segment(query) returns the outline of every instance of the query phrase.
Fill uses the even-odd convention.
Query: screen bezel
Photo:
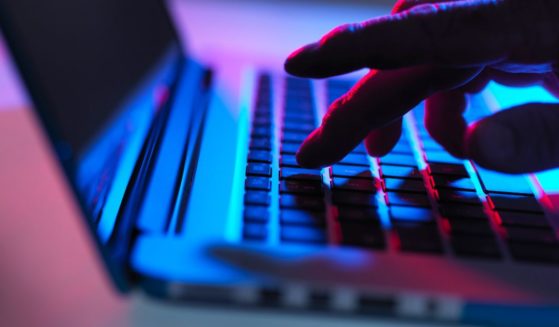
[[[68,184],[71,188],[75,200],[81,209],[82,217],[88,232],[92,237],[99,254],[116,289],[122,293],[127,293],[134,287],[126,261],[114,261],[109,252],[100,241],[96,232],[96,228],[81,197],[73,177],[75,173],[76,161],[76,154],[68,150],[57,125],[48,115],[50,104],[48,103],[46,95],[35,79],[33,72],[26,63],[29,62],[25,52],[21,50],[11,18],[5,11],[0,2],[0,28],[8,46],[11,59],[15,64],[32,104],[32,109],[40,120],[42,128],[47,137],[60,164]],[[179,73],[182,69],[183,63],[187,57],[186,52],[175,28],[166,1],[159,0],[164,9],[164,14],[173,36],[171,46],[177,49],[177,69],[176,79],[181,78]],[[123,94],[121,103],[123,107],[133,97],[139,87],[145,85],[145,81],[138,81],[132,91],[127,94]]]

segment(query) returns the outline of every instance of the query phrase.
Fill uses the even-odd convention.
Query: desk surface
[[[95,255],[81,224],[77,208],[71,204],[69,191],[62,181],[61,173],[51,155],[33,115],[25,108],[27,102],[3,48],[0,48],[0,226],[0,315],[4,326],[184,326],[286,326],[404,326],[408,324],[377,320],[358,320],[310,315],[240,311],[225,309],[178,306],[152,301],[139,294],[123,298],[114,293]],[[196,56],[204,57],[206,53],[221,51],[241,52],[256,61],[266,58],[266,64],[279,66],[288,52],[303,43],[311,41],[337,24],[365,19],[388,10],[386,6],[364,5],[340,7],[335,2],[320,6],[313,2],[308,4],[247,2],[184,1],[176,4],[175,11],[182,31],[188,31],[190,47]]]

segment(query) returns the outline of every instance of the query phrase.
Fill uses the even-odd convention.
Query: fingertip
[[[322,157],[323,151],[320,150],[320,142],[319,129],[312,132],[302,144],[296,154],[296,158],[297,162],[301,167],[306,168],[321,168],[325,165],[324,161]]]
[[[284,64],[284,68],[286,72],[292,75],[303,77],[313,77],[316,59],[315,61],[316,53],[320,45],[313,43],[300,48],[289,55]]]
[[[466,156],[471,159],[484,168],[506,172],[513,172],[512,168],[514,165],[515,149],[514,132],[509,128],[501,124],[488,121],[479,121],[468,128],[465,134],[464,149]]]

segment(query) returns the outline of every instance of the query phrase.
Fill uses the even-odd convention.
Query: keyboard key
[[[261,206],[247,205],[244,210],[244,217],[245,221],[256,222],[264,224],[268,222],[270,219],[270,212],[268,208],[266,207]]]
[[[396,165],[400,166],[417,167],[417,163],[413,155],[391,154],[386,155],[386,156],[379,158],[379,161],[381,165]]]
[[[443,250],[442,245],[436,223],[435,224],[407,223],[403,224],[402,223],[395,225],[395,227],[399,240],[400,250],[406,252],[434,253],[439,255]]]
[[[408,192],[425,193],[427,192],[424,184],[422,180],[397,179],[395,178],[385,178],[384,181],[385,187],[385,191],[395,191]]]
[[[289,225],[297,225],[320,226],[326,226],[326,219],[325,212],[317,212],[298,210],[293,210],[283,209],[280,213],[280,220],[282,224]]]
[[[350,154],[343,159],[339,162],[340,164],[349,165],[362,166],[369,167],[370,163],[367,157],[367,156],[362,155]]]
[[[431,174],[444,175],[454,176],[457,177],[468,178],[469,174],[463,164],[448,164],[432,162],[428,162],[429,166],[429,170]]]
[[[488,170],[476,166],[477,171],[482,183],[484,190],[488,193],[494,192],[497,193],[507,193],[527,195],[534,195],[526,176],[515,176],[507,174],[504,174]]]
[[[288,121],[283,123],[283,131],[290,132],[309,133],[311,132],[315,129],[315,125],[311,123],[305,123],[290,121]]]
[[[251,137],[253,138],[271,138],[272,132],[271,126],[256,126],[252,128]]]
[[[541,214],[537,214],[518,212],[509,211],[503,210],[498,210],[499,217],[503,226],[514,226],[537,227],[550,227],[550,224],[545,215]]]
[[[391,220],[395,221],[408,222],[435,222],[435,217],[430,209],[418,208],[407,207],[391,206],[390,211]]]
[[[282,179],[297,180],[310,180],[321,181],[322,179],[321,171],[316,169],[310,169],[285,167],[280,170],[280,175]]]
[[[539,244],[522,243],[514,242],[508,242],[509,249],[513,258],[519,261],[532,262],[550,263],[557,264],[559,263],[559,245]]]
[[[280,182],[280,193],[299,194],[319,195],[323,194],[322,183],[317,181],[292,180],[291,180],[284,180]]]
[[[468,236],[455,236],[451,238],[451,245],[453,249],[455,254],[460,257],[475,258],[494,258],[496,259],[501,258],[501,254],[495,239],[490,237]]]
[[[281,156],[280,161],[280,166],[285,167],[300,167],[297,162],[295,155],[285,155],[285,154]]]
[[[531,196],[503,195],[495,194],[490,194],[491,203],[493,208],[499,210],[518,211],[536,213],[543,213],[543,209],[535,197]]]
[[[321,244],[327,242],[327,233],[325,229],[308,227],[300,226],[282,226],[280,233],[281,233],[281,238],[283,242],[306,243]]]
[[[398,166],[390,165],[381,165],[381,174],[383,178],[391,178],[389,177],[404,179],[422,180],[422,176],[419,170],[415,167]]]
[[[390,206],[404,206],[419,207],[423,207],[430,208],[430,202],[429,198],[426,194],[414,193],[392,192],[388,192],[386,195],[387,204]]]
[[[256,162],[271,163],[272,161],[272,154],[268,152],[262,151],[250,151],[248,155],[248,161],[251,162]]]
[[[324,210],[325,205],[323,197],[305,196],[296,196],[292,195],[282,194],[280,197],[280,206],[283,208],[292,208],[314,210]]]
[[[352,178],[334,177],[333,180],[333,188],[336,189],[348,190],[355,191],[371,193],[376,193],[377,191],[375,182],[373,180]]]
[[[247,191],[245,194],[244,198],[245,204],[248,204],[264,206],[269,206],[271,201],[271,197],[269,193],[265,192],[257,191]]]
[[[350,177],[354,178],[373,179],[373,177],[369,167],[352,166],[344,165],[335,165],[331,167],[331,172],[332,176],[337,177]]]
[[[271,151],[272,147],[271,140],[266,138],[252,138],[250,142],[249,148],[252,150],[256,150]]]
[[[306,133],[305,133],[304,133],[284,132],[282,136],[282,143],[295,143],[299,144],[301,143],[307,138],[308,134]]]
[[[454,176],[444,175],[433,175],[432,178],[433,183],[433,187],[437,189],[445,189],[462,190],[474,192],[476,191],[475,187],[472,181],[468,178],[460,178],[456,179]]]
[[[289,155],[295,155],[300,147],[299,144],[289,143],[283,143],[281,147],[281,151],[282,155],[288,154]]]
[[[442,189],[437,191],[437,200],[441,203],[454,203],[474,205],[482,205],[482,203],[477,194],[477,193],[469,191],[451,190],[446,189]]]
[[[493,236],[494,234],[489,221],[475,220],[466,220],[457,219],[451,220],[449,222],[451,229],[451,235],[459,235],[482,236]]]
[[[383,231],[379,225],[372,223],[360,223],[344,221],[340,223],[340,227],[342,236],[342,244],[350,246],[364,247],[368,248],[381,249],[385,248],[385,239]]]
[[[425,149],[426,153],[425,154],[427,161],[450,164],[463,164],[464,160],[463,159],[459,159],[454,157],[447,152],[443,150],[444,151],[429,151]]]
[[[450,220],[457,219],[475,219],[484,220],[488,219],[483,207],[483,206],[468,205],[450,204],[441,204],[439,207],[439,211],[442,216]]]
[[[380,225],[380,218],[379,213],[375,209],[338,206],[338,219],[340,222],[347,221],[370,221]]]
[[[513,227],[506,227],[506,238],[511,241],[532,243],[555,244],[559,243],[553,229],[537,228]]]
[[[253,190],[271,191],[271,183],[270,179],[262,177],[248,177],[245,182],[245,185],[246,189]]]
[[[396,154],[413,155],[413,150],[412,148],[407,141],[402,142],[401,140],[400,142],[398,142],[392,150],[391,153]]]
[[[267,225],[263,224],[253,223],[248,223],[244,225],[243,230],[243,235],[244,239],[254,241],[265,241],[268,236],[268,229]]]
[[[374,208],[378,207],[376,196],[372,194],[368,194],[364,193],[347,191],[335,191],[332,195],[332,199],[333,203],[337,205],[356,206],[370,207]]]
[[[248,176],[256,176],[271,177],[272,175],[272,168],[269,164],[257,163],[249,163],[247,167],[246,172]]]

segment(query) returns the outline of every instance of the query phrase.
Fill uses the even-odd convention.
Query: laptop
[[[277,70],[247,70],[237,76],[239,102],[232,109],[220,84],[221,74],[189,56],[188,48],[180,42],[164,2],[155,0],[100,0],[16,1],[0,0],[0,24],[43,127],[81,209],[84,221],[116,289],[123,293],[141,291],[157,298],[187,303],[208,303],[238,307],[335,313],[353,317],[376,315],[437,321],[514,325],[557,323],[556,307],[559,296],[559,268],[558,213],[543,185],[533,176],[509,176],[495,173],[449,155],[431,139],[424,126],[422,105],[406,116],[403,136],[389,156],[371,158],[361,145],[339,163],[321,170],[299,168],[294,155],[302,141],[319,123],[329,103],[347,91],[355,81],[348,77],[317,82],[290,77]],[[486,92],[472,97],[467,119],[474,122],[494,110],[494,94]]]

